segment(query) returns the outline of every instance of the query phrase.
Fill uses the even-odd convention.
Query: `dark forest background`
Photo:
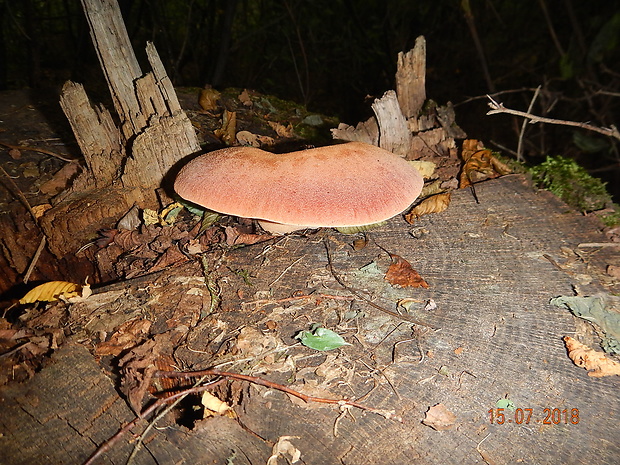
[[[607,0],[580,1],[574,0],[417,0],[119,0],[126,25],[140,61],[146,41],[154,42],[175,85],[249,88],[299,102],[310,110],[336,116],[352,125],[370,115],[370,100],[393,88],[397,53],[411,49],[417,36],[424,35],[427,41],[427,95],[440,103],[451,101],[456,105],[457,120],[470,136],[481,139],[488,145],[515,150],[522,120],[507,115],[484,116],[487,110],[485,93],[498,93],[497,99],[513,109],[527,110],[537,86],[543,86],[531,112],[548,117],[588,122],[604,127],[619,122],[620,95],[620,2]],[[79,0],[0,0],[0,90],[27,88],[57,94],[65,79],[84,83],[92,96],[106,91]],[[525,160],[534,163],[542,161],[547,154],[574,157],[596,175],[608,181],[620,181],[619,141],[579,129],[544,125],[529,126],[525,137]]]

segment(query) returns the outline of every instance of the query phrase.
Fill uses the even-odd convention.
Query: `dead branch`
[[[403,419],[393,411],[369,407],[358,402],[344,399],[330,399],[306,395],[280,384],[257,377],[213,369],[209,369],[190,372],[162,371],[155,372],[153,376],[161,378],[202,378],[213,376],[223,379],[236,379],[278,390],[285,393],[299,398],[307,402],[313,402],[337,405],[342,408],[351,407],[356,408],[380,415],[387,419],[394,420],[402,423]],[[90,465],[105,452],[111,449],[117,441],[141,420],[146,418],[160,407],[168,403],[174,403],[187,395],[200,393],[211,389],[222,380],[218,380],[205,385],[188,388],[168,397],[159,399],[143,411],[133,420],[125,425],[113,436],[98,447],[83,465]]]
[[[289,388],[285,386],[262,378],[214,369],[208,369],[190,372],[166,371],[159,371],[154,373],[153,377],[184,378],[194,378],[206,376],[220,376],[226,378],[235,379],[259,385],[280,391],[301,399],[307,403],[311,402],[337,405],[343,408],[347,406],[356,408],[380,415],[387,419],[403,422],[403,419],[395,414],[395,412],[369,407],[355,401],[343,399],[329,399],[307,395]]]
[[[530,124],[540,123],[544,123],[568,126],[577,127],[595,132],[620,140],[620,132],[615,125],[612,125],[608,128],[603,128],[586,123],[565,120],[561,120],[537,116],[527,112],[506,108],[503,104],[496,101],[489,95],[487,95],[490,101],[488,104],[491,110],[487,112],[487,115],[491,115],[500,113],[504,113],[523,117],[529,119]]]
[[[394,317],[418,325],[435,329],[437,328],[429,324],[421,322],[420,321],[409,316],[388,309],[379,305],[362,295],[360,291],[347,285],[334,269],[328,242],[325,237],[324,243],[326,250],[329,268],[336,281],[344,288],[357,298],[362,300],[374,308]]]

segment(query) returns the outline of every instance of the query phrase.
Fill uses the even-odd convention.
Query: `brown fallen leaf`
[[[225,229],[226,240],[226,244],[230,246],[244,244],[249,245],[261,242],[272,238],[273,236],[266,234],[257,234],[245,233],[241,232],[236,228],[228,225]]]
[[[585,368],[588,372],[588,376],[595,377],[600,377],[616,375],[620,375],[620,363],[614,361],[606,357],[605,353],[594,350],[574,339],[568,336],[562,338],[565,342],[569,357],[577,366]]]
[[[42,204],[31,207],[34,214],[37,219],[42,217],[46,211],[52,208],[52,204]]]
[[[214,89],[207,85],[201,92],[199,98],[199,104],[204,111],[215,111],[218,107],[217,101],[221,96],[220,92]]]
[[[241,103],[245,106],[250,107],[253,105],[250,95],[247,89],[245,89],[239,94],[238,98]]]
[[[443,404],[439,403],[429,408],[425,415],[425,418],[422,423],[438,431],[442,431],[450,429],[455,425],[456,420],[456,416],[446,408]]]
[[[95,349],[95,354],[100,356],[109,355],[117,356],[127,349],[135,346],[145,340],[148,336],[152,322],[144,319],[138,318],[126,322],[119,326],[109,340],[98,344]]]
[[[392,285],[404,287],[418,287],[429,288],[428,284],[420,275],[416,270],[414,270],[409,262],[403,258],[397,255],[390,254],[392,262],[384,278]]]
[[[40,191],[45,194],[54,195],[65,189],[69,184],[71,179],[75,177],[81,169],[77,163],[69,163],[54,174],[52,178],[44,183],[40,187]]]
[[[214,135],[224,142],[227,145],[231,146],[235,142],[236,128],[236,112],[232,112],[225,109],[222,118],[222,124],[221,128],[215,130]]]
[[[352,246],[355,251],[357,251],[361,250],[367,246],[368,242],[368,240],[366,236],[364,236],[353,241]]]
[[[451,198],[451,192],[446,192],[448,193],[436,194],[426,199],[411,210],[404,218],[408,223],[412,224],[421,216],[432,213],[438,213],[446,210],[449,205]]]
[[[266,121],[276,133],[279,137],[286,138],[294,138],[295,134],[291,123],[286,126],[280,123],[271,121]]]
[[[459,187],[464,188],[470,186],[475,183],[489,178],[493,178],[511,173],[510,168],[495,157],[489,149],[482,149],[473,153],[469,150],[462,150],[462,157],[465,162],[460,175],[459,182]]]

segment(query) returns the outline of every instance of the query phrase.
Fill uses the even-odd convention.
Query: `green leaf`
[[[507,399],[501,399],[496,402],[496,408],[500,408],[507,409],[513,412],[514,412],[516,408],[514,404],[511,400]]]
[[[351,345],[344,340],[340,335],[328,329],[316,326],[310,331],[302,331],[295,336],[295,338],[299,339],[302,344],[310,348],[321,351],[333,350],[344,345]]]

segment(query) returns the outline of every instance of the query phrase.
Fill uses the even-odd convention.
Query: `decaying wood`
[[[425,81],[426,73],[426,42],[424,36],[419,36],[416,40],[414,48],[407,53],[399,52],[397,61],[396,82],[396,91],[398,99],[403,115],[406,119],[417,117],[426,99]]]
[[[82,174],[75,180],[71,190],[67,191],[63,196],[67,196],[72,192],[83,192],[98,188],[109,187],[118,175],[118,168],[125,155],[124,143],[109,111],[104,106],[92,107],[83,85],[67,81],[63,87],[60,99],[60,104],[70,124],[84,158],[85,168]]]
[[[423,113],[422,108],[426,99],[425,82],[426,46],[425,37],[421,36],[416,39],[415,47],[407,53],[399,53],[396,77],[396,93],[392,90],[386,92],[381,99],[376,99],[372,105],[375,116],[364,122],[359,123],[354,127],[343,123],[331,131],[334,139],[364,142],[379,146],[410,160],[415,160],[427,157],[441,156],[456,157],[456,139],[466,138],[466,134],[456,124],[454,110],[450,103],[444,106],[431,105]]]
[[[134,464],[225,462],[235,456],[235,463],[265,463],[279,437],[290,435],[304,462],[330,465],[392,463],[451,464],[478,463],[482,452],[494,463],[579,463],[616,464],[620,449],[615,438],[618,413],[616,379],[593,379],[572,363],[561,340],[564,336],[597,338],[596,333],[569,313],[548,303],[553,296],[572,295],[576,286],[582,293],[618,292],[618,284],[606,289],[598,279],[608,262],[620,260],[617,248],[591,253],[576,250],[579,244],[605,242],[596,222],[569,209],[549,193],[534,191],[521,177],[512,175],[477,184],[478,204],[467,189],[454,191],[450,208],[439,214],[422,217],[411,227],[398,217],[369,234],[368,246],[356,252],[350,245],[354,238],[329,231],[327,238],[335,271],[352,287],[365,290],[375,302],[393,309],[402,298],[415,302],[407,312],[442,329],[425,331],[376,310],[361,300],[321,300],[320,294],[351,296],[331,274],[321,233],[288,236],[271,243],[230,250],[208,260],[221,263],[210,268],[221,289],[222,309],[198,322],[197,316],[209,307],[207,287],[198,262],[188,263],[145,281],[121,283],[70,308],[73,339],[54,353],[50,364],[25,384],[1,387],[0,457],[11,457],[11,463],[80,463],[134,416],[116,391],[108,370],[101,370],[97,358],[74,342],[98,338],[97,334],[112,334],[124,319],[149,318],[158,338],[174,326],[188,333],[174,353],[180,367],[208,368],[221,362],[227,371],[254,370],[256,375],[314,396],[317,381],[326,391],[322,397],[352,399],[374,408],[396,411],[404,423],[354,411],[351,416],[333,408],[294,402],[284,394],[263,388],[246,388],[235,408],[241,424],[223,416],[198,421],[192,430],[165,418],[147,436]],[[352,345],[322,354],[294,344],[293,334],[317,322],[338,332]],[[238,354],[215,353],[235,341],[242,329],[248,327],[282,342],[285,350],[254,362],[261,345],[251,345]],[[383,279],[391,261],[385,250],[407,259],[431,286],[427,289],[396,288]],[[488,411],[506,397],[520,409],[533,409],[530,423],[509,422],[491,425]],[[456,415],[455,428],[440,433],[422,424],[427,409],[440,402]],[[124,463],[135,444],[127,437],[117,443],[99,463]],[[546,409],[579,409],[580,423],[544,423]],[[429,298],[437,305],[434,310],[423,309]],[[296,292],[304,291],[299,303],[290,299]],[[138,436],[145,425],[144,420],[132,431]],[[375,271],[365,266],[374,261]],[[232,366],[235,357],[244,361]]]
[[[377,119],[380,129],[379,146],[400,156],[405,157],[409,156],[412,136],[408,128],[406,119],[401,110],[396,93],[392,90],[385,92],[382,98],[374,101],[372,107]]]
[[[147,44],[147,55],[152,71],[143,74],[131,46],[116,0],[82,0],[96,50],[109,87],[117,116],[120,123],[117,128],[109,111],[102,107],[92,107],[82,85],[69,82],[64,86],[61,101],[62,108],[69,120],[85,159],[84,169],[70,188],[55,200],[54,208],[47,212],[40,223],[49,239],[49,248],[58,258],[74,253],[101,229],[113,226],[122,214],[135,204],[145,207],[157,207],[156,190],[174,165],[185,156],[201,150],[190,120],[180,106],[173,87],[153,44]]]
[[[379,144],[379,128],[377,122],[376,117],[372,117],[364,122],[359,122],[355,127],[348,125],[345,123],[339,123],[338,128],[331,129],[332,137],[335,139],[347,141],[356,141],[378,146]]]

